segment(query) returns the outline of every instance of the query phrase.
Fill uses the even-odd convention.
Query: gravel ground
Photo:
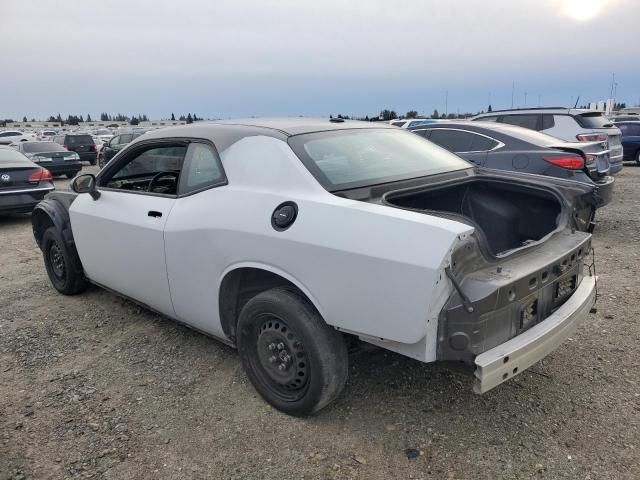
[[[637,282],[640,272],[640,168],[629,166],[618,176],[615,202],[601,211],[594,242],[600,279],[597,313],[589,315],[573,338],[532,369],[481,397],[471,392],[471,377],[439,365],[426,365],[382,350],[352,355],[348,384],[338,401],[312,419],[294,419],[277,412],[260,399],[246,379],[234,350],[95,287],[77,297],[64,297],[52,289],[32,235],[29,216],[0,217],[0,479],[49,478],[98,478],[351,479],[428,478],[467,479],[522,478],[633,479],[640,478],[640,327],[637,322],[640,306]],[[65,188],[68,182],[60,180],[57,188]]]

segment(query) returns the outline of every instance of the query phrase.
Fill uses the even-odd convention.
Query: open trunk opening
[[[400,207],[418,210],[444,212],[461,215],[471,220],[482,231],[487,243],[486,247],[494,256],[526,245],[541,239],[557,228],[562,207],[558,199],[551,193],[533,188],[479,179],[471,179],[457,184],[410,191],[389,192],[384,197],[384,202]]]

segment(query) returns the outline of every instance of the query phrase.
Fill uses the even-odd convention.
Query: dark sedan
[[[19,213],[30,212],[43,197],[55,188],[52,182],[52,175],[48,170],[37,165],[31,161],[24,155],[12,148],[0,146],[0,213]]]
[[[52,175],[65,175],[69,178],[73,178],[76,174],[82,170],[82,164],[79,155],[75,152],[69,151],[57,143],[49,141],[41,141],[39,142],[23,142],[16,145],[15,148],[26,156],[32,161],[38,165],[43,167],[50,171]]]
[[[415,127],[410,130],[482,167],[487,168],[542,175],[582,182],[594,186],[594,191],[590,201],[593,218],[594,211],[610,202],[613,192],[614,178],[609,175],[610,168],[607,142],[567,142],[542,133],[510,125],[476,121],[472,122],[443,122]]]
[[[623,157],[623,161],[634,161],[640,167],[640,121],[627,121],[615,122],[615,124],[621,131],[622,135]]]

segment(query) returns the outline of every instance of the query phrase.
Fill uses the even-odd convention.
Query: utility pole
[[[491,104],[491,92],[489,92],[488,95],[488,104],[486,105],[490,106]]]
[[[541,96],[539,93],[538,98],[538,107],[541,107]]]
[[[445,94],[445,116],[448,115],[448,91],[446,91]]]
[[[527,92],[524,92],[524,106],[526,109],[527,103]]]
[[[514,101],[515,85],[515,81],[513,81],[512,84],[512,88],[511,103],[511,107],[513,110],[514,105]]]
[[[615,71],[612,75],[612,79],[611,88],[610,97],[608,98],[613,98],[614,94],[615,76]]]

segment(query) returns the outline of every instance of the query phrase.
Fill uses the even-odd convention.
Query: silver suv
[[[620,130],[601,112],[582,109],[576,109],[556,107],[552,108],[541,108],[519,109],[495,111],[475,116],[470,120],[494,121],[518,126],[542,132],[570,142],[577,140],[582,142],[603,141],[608,141],[610,152],[610,173],[614,174],[621,171],[623,155]]]

